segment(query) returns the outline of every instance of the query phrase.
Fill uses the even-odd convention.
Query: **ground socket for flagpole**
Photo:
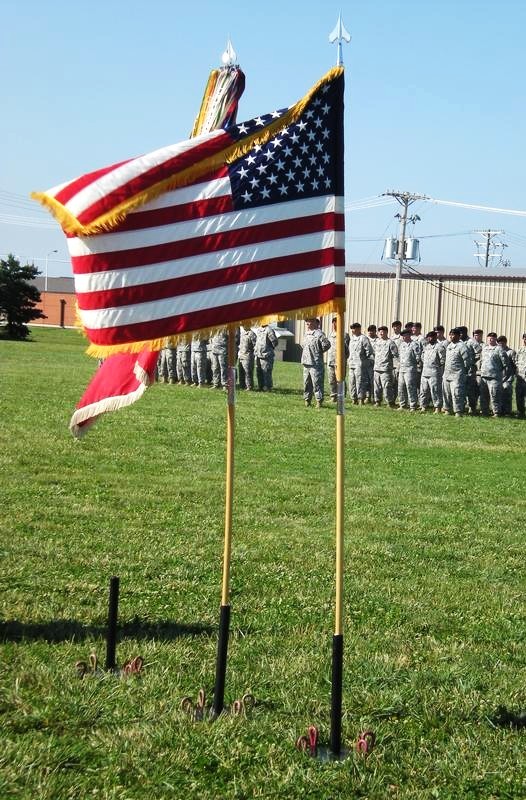
[[[307,728],[307,734],[299,737],[296,742],[296,748],[307,755],[314,759],[322,762],[339,761],[346,759],[349,755],[351,751],[347,748],[340,747],[339,752],[335,752],[330,746],[320,746],[318,742],[319,738],[318,729],[313,724]]]
[[[330,747],[319,747],[315,758],[322,762],[335,762],[342,761],[348,758],[351,752],[351,750],[347,748],[341,748],[339,753],[336,753],[331,750]]]

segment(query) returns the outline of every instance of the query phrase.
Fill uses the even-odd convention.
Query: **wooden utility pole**
[[[399,192],[391,190],[383,193],[383,196],[390,196],[395,198],[402,206],[402,213],[398,215],[400,220],[398,243],[396,257],[396,277],[394,314],[393,319],[400,320],[401,290],[401,280],[405,257],[406,237],[405,237],[408,218],[408,207],[415,201],[429,199],[424,195],[413,194],[409,192]]]

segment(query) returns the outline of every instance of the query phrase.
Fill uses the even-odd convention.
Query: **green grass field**
[[[95,367],[78,332],[34,328],[31,342],[0,341],[1,528],[0,683],[0,798],[62,799],[225,798],[526,798],[525,731],[496,724],[499,705],[518,712],[526,708],[525,456],[526,422],[509,419],[455,418],[402,414],[366,406],[349,408],[346,421],[344,744],[352,749],[346,760],[326,764],[295,750],[295,739],[314,723],[326,743],[329,734],[331,649],[333,625],[335,411],[303,408],[300,365],[276,363],[274,394],[238,394],[232,569],[232,611],[226,693],[228,703],[250,690],[257,702],[245,717],[223,716],[214,722],[193,722],[179,709],[182,697],[213,689],[220,599],[224,516],[225,397],[222,393],[155,384],[136,405],[101,419],[81,443],[67,431],[70,416]],[[94,650],[104,659],[109,576],[118,575],[121,581],[119,663],[140,653],[146,661],[142,678],[77,677],[74,664]],[[359,731],[374,729],[377,745],[366,760],[352,750]]]

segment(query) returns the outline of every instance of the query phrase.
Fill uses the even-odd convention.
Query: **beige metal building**
[[[486,333],[491,330],[506,335],[511,346],[516,348],[521,342],[521,333],[526,330],[526,269],[496,268],[419,267],[405,269],[401,282],[400,318],[403,324],[410,320],[422,322],[424,333],[439,322],[448,330],[455,325],[466,324],[470,332],[475,328],[481,328]],[[348,264],[346,268],[346,330],[353,321],[359,321],[365,330],[370,323],[391,325],[394,315],[396,281],[394,268],[386,264],[372,265]],[[42,294],[41,306],[48,317],[43,323],[65,326],[74,325],[75,296],[72,277],[49,279],[46,292],[43,277],[34,280]],[[295,336],[287,343],[284,358],[288,360],[299,360],[304,329],[302,320],[283,323]],[[330,317],[323,319],[323,330],[330,331]]]
[[[510,346],[517,347],[521,342],[521,335],[526,329],[526,269],[499,268],[431,267],[421,266],[404,270],[401,282],[400,318],[403,324],[409,321],[418,321],[422,323],[424,334],[436,324],[443,324],[447,332],[453,326],[465,324],[470,332],[476,328],[481,328],[485,334],[492,330],[507,336]],[[346,330],[353,321],[361,322],[364,330],[372,323],[390,327],[394,317],[396,280],[394,268],[386,264],[372,265],[348,264],[346,268]],[[302,341],[305,323],[298,321],[290,324],[298,344]],[[325,318],[322,325],[325,331],[330,330],[330,318]]]
[[[445,325],[446,331],[455,326],[465,324],[470,332],[475,328],[480,328],[486,333],[491,330],[507,336],[511,344],[517,345],[526,326],[526,270],[514,270],[510,268],[490,269],[450,267],[418,267],[405,270],[401,282],[400,319],[404,325],[408,320],[421,322],[425,332],[437,324]],[[347,316],[349,323],[356,319],[366,326],[371,323],[390,325],[393,320],[396,281],[393,268],[386,265],[377,266],[349,265],[346,271],[346,290]]]

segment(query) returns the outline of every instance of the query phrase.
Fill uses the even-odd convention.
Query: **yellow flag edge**
[[[253,134],[215,154],[181,171],[176,175],[159,182],[118,205],[110,212],[103,214],[88,225],[83,225],[61,204],[47,194],[40,192],[31,193],[32,198],[46,207],[61,225],[65,232],[74,235],[92,235],[111,230],[125,220],[128,213],[167,192],[185,186],[202,176],[226,163],[230,163],[240,158],[256,145],[264,145],[281,129],[296,122],[312,98],[320,88],[342,74],[344,68],[340,65],[332,68],[310,89],[308,93],[282,116],[259,132]]]
[[[341,298],[336,298],[321,304],[292,310],[285,313],[278,313],[237,321],[224,325],[216,326],[162,338],[118,345],[102,345],[90,344],[86,352],[89,356],[97,358],[105,358],[118,353],[138,353],[146,348],[153,351],[160,350],[165,347],[175,347],[179,343],[189,343],[194,335],[198,335],[202,338],[210,338],[217,332],[226,331],[232,327],[261,325],[293,319],[324,316],[345,310],[345,300]]]

